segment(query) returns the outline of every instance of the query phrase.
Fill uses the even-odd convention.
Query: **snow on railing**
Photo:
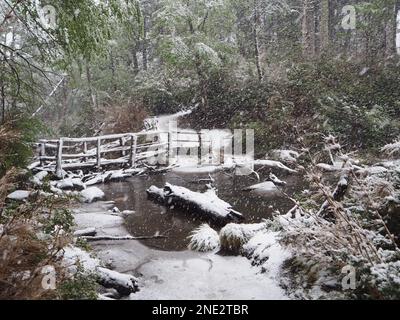
[[[39,161],[42,169],[50,171],[55,171],[57,175],[61,175],[62,171],[70,169],[97,168],[108,165],[127,165],[131,167],[135,167],[137,162],[169,152],[169,146],[170,142],[169,133],[151,131],[153,132],[130,133],[106,135],[94,137],[76,138],[70,138],[64,137],[57,140],[49,140],[41,139],[37,145],[39,148]],[[164,143],[157,141],[139,143],[141,137],[152,136],[158,136],[162,134],[168,134],[168,141]],[[104,158],[105,155],[111,155],[111,158]]]

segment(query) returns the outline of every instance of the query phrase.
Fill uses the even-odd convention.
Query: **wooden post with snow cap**
[[[43,165],[44,163],[44,159],[42,158],[46,157],[46,143],[44,142],[43,141],[40,145],[40,164]]]
[[[56,169],[56,173],[57,177],[62,177],[62,166],[63,148],[63,140],[61,137],[58,142],[57,151],[57,156]]]
[[[201,130],[198,134],[198,139],[199,143],[198,150],[198,165],[201,166],[202,164],[202,133]]]
[[[131,137],[131,146],[130,155],[129,164],[131,168],[135,167],[136,166],[136,162],[137,144],[138,138],[137,136],[133,134]]]
[[[167,144],[166,149],[167,147],[166,154],[166,165],[169,166],[170,164],[171,148],[171,134],[169,131],[167,134]]]
[[[83,152],[86,156],[87,152],[87,143],[85,140],[83,143]],[[85,163],[87,161],[87,157],[85,157],[83,159]]]
[[[101,168],[101,139],[100,136],[97,140],[97,168]]]
[[[125,157],[126,155],[126,151],[124,150],[125,142],[124,138],[122,137],[118,140],[120,141],[120,145],[122,150],[122,157]]]

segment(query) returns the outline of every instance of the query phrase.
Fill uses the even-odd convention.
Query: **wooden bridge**
[[[168,165],[172,151],[175,155],[182,148],[198,148],[198,165],[209,163],[208,153],[204,150],[212,150],[213,146],[212,137],[203,132],[187,131],[179,131],[174,133],[155,131],[144,131],[146,132],[134,133],[114,134],[94,137],[78,138],[61,138],[57,140],[50,140],[42,139],[37,143],[38,151],[38,168],[42,170],[54,172],[59,175],[64,171],[82,170],[86,169],[97,170],[107,166],[117,166],[120,168],[135,168],[139,165],[144,164],[152,158],[164,159],[163,165]],[[223,139],[233,140],[233,136],[228,136]]]

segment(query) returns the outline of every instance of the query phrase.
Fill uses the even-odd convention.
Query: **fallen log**
[[[127,235],[129,236],[82,236],[81,238],[89,242],[102,241],[120,241],[137,240],[141,240],[160,239],[164,239],[168,237],[163,235],[147,236],[141,236],[135,237],[131,236]]]
[[[204,193],[195,192],[183,187],[172,185],[167,183],[163,189],[153,186],[148,189],[147,192],[149,198],[159,202],[172,208],[178,208],[212,220],[218,223],[226,223],[245,220],[242,214],[234,210],[230,204],[220,199],[212,189],[208,190]]]
[[[85,237],[89,236],[91,237],[96,236],[97,232],[95,228],[85,228],[87,229],[79,230],[76,231],[72,234],[76,237]]]
[[[112,288],[118,291],[121,296],[127,296],[138,291],[138,283],[136,278],[132,276],[127,274],[123,274],[115,271],[100,267],[97,267],[96,269],[99,283],[106,288]]]

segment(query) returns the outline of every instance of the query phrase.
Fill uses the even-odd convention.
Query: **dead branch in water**
[[[163,239],[168,238],[167,236],[163,235],[156,235],[152,236],[140,236],[136,237],[130,236],[120,236],[122,237],[114,236],[84,236],[80,238],[83,239],[89,242],[102,241],[119,241],[142,240],[159,239]]]

